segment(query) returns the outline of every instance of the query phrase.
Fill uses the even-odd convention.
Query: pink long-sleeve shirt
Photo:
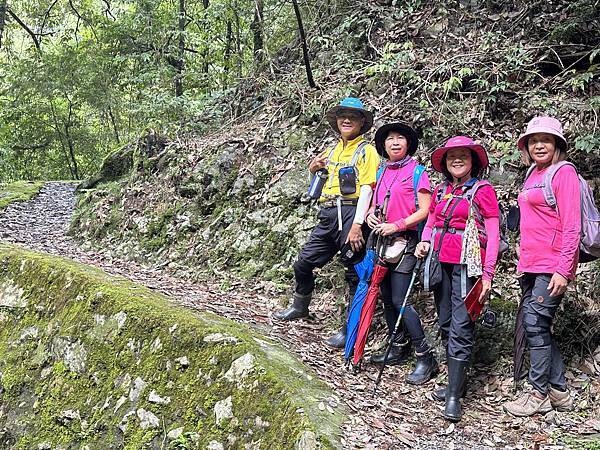
[[[575,169],[571,166],[563,166],[555,174],[552,181],[552,189],[556,199],[557,209],[552,208],[546,203],[543,192],[544,175],[548,169],[534,169],[525,182],[518,199],[520,211],[520,255],[517,268],[519,272],[542,273],[558,273],[570,280],[574,280],[579,254],[579,247],[581,228],[581,213],[579,180]]]
[[[415,159],[409,158],[406,164],[401,167],[390,166],[386,168],[377,183],[370,213],[374,211],[375,205],[382,205],[384,201],[388,188],[390,191],[390,198],[388,203],[387,216],[387,223],[397,223],[416,212],[414,185],[414,171],[418,163]],[[431,193],[431,186],[427,173],[423,172],[420,177],[417,187],[417,192]],[[407,228],[413,230],[417,230],[417,225]]]
[[[482,186],[476,191],[473,202],[478,208],[484,223],[477,223],[481,236],[485,233],[486,239],[482,239],[481,254],[483,265],[483,279],[489,281],[493,279],[499,248],[499,207],[495,191],[491,185],[487,184]],[[452,203],[447,209],[444,214],[442,213],[448,201],[456,201],[456,197],[452,198],[451,195],[459,196],[463,194],[463,185],[453,186],[447,185],[439,204],[436,200],[438,190],[443,188],[444,183],[436,187],[433,194],[428,219],[424,229],[422,237],[422,241],[430,241],[435,226],[439,231],[435,235],[434,249],[440,249],[440,239],[444,221],[452,208]],[[439,256],[440,262],[459,264],[462,247],[462,235],[458,233],[451,233],[447,232],[444,237]],[[469,202],[465,199],[461,199],[452,214],[449,227],[458,230],[465,230],[469,210]]]

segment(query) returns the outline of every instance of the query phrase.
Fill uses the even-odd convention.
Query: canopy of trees
[[[0,0],[0,180],[48,178],[79,179],[96,170],[103,156],[121,144],[133,139],[145,128],[156,128],[171,133],[184,127],[201,128],[203,119],[216,112],[206,106],[208,102],[218,107],[218,98],[239,80],[261,70],[277,49],[298,37],[294,6],[288,1],[243,0]],[[322,13],[305,3],[304,7],[314,16]],[[330,2],[313,2],[326,10]]]

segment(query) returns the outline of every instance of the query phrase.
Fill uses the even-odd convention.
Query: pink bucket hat
[[[458,148],[466,148],[472,150],[478,158],[483,171],[489,164],[489,160],[486,152],[483,146],[475,143],[475,141],[468,137],[464,136],[458,136],[450,138],[447,142],[445,146],[437,149],[433,152],[431,157],[432,167],[438,172],[443,173],[443,168],[442,161],[447,152],[451,149]]]
[[[526,142],[530,136],[536,133],[545,133],[550,134],[556,137],[558,147],[565,151],[567,148],[567,142],[563,134],[563,129],[560,121],[552,117],[545,116],[535,117],[529,121],[526,132],[519,137],[517,143],[519,150],[526,151]]]

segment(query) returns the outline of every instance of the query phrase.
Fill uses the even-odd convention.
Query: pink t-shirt
[[[484,279],[491,280],[493,276],[496,262],[499,244],[499,207],[495,191],[491,185],[487,184],[479,187],[472,201],[478,208],[484,220],[484,224],[477,223],[480,233],[486,232],[488,242],[483,242],[481,250],[483,265]],[[434,246],[436,250],[440,248],[441,231],[444,225],[444,221],[452,209],[457,200],[450,195],[460,196],[463,192],[463,184],[453,188],[450,184],[441,184],[434,189],[428,220],[423,232],[422,241],[430,240],[434,227],[439,230],[436,234]],[[439,256],[440,262],[459,264],[462,248],[462,234],[447,232],[444,237]],[[465,199],[461,199],[452,213],[449,225],[449,229],[464,230],[469,212],[469,202]],[[438,190],[447,186],[439,203],[436,202]],[[445,207],[450,200],[452,202],[444,212]]]
[[[386,167],[376,185],[374,199],[375,205],[382,205],[384,201],[388,188],[390,191],[386,222],[393,223],[401,219],[404,219],[416,212],[415,197],[413,185],[414,168],[419,164],[414,158],[409,158],[408,162],[400,168],[392,166]],[[431,185],[427,173],[423,172],[419,179],[417,187],[418,192],[431,193]],[[411,230],[417,230],[417,225],[407,228]]]
[[[558,210],[551,208],[544,199],[543,191],[544,175],[547,168],[540,171],[536,168],[527,179],[518,198],[518,202],[520,210],[520,256],[517,268],[519,272],[542,273],[553,273],[557,272],[570,280],[574,279],[578,261],[581,226],[581,213],[579,181],[575,169],[571,166],[563,166],[555,174],[552,181],[552,186],[555,196]]]

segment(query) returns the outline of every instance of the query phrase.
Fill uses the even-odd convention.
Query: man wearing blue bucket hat
[[[312,176],[319,175],[325,180],[318,202],[319,204],[318,223],[294,264],[295,284],[292,303],[289,308],[275,313],[274,318],[281,320],[294,320],[309,316],[309,306],[314,288],[314,269],[322,267],[328,262],[342,249],[342,254],[359,254],[364,248],[363,222],[369,205],[380,159],[374,147],[361,136],[373,126],[373,115],[358,98],[349,97],[342,100],[340,104],[329,110],[326,117],[333,130],[340,134],[340,140],[335,147],[320,154],[311,161],[309,169]],[[358,277],[354,268],[355,256],[354,260],[342,259],[345,269],[345,278],[349,288],[349,300],[353,298],[358,282]],[[346,333],[345,319],[343,325],[339,332],[325,341],[327,345],[336,348],[344,348]]]

